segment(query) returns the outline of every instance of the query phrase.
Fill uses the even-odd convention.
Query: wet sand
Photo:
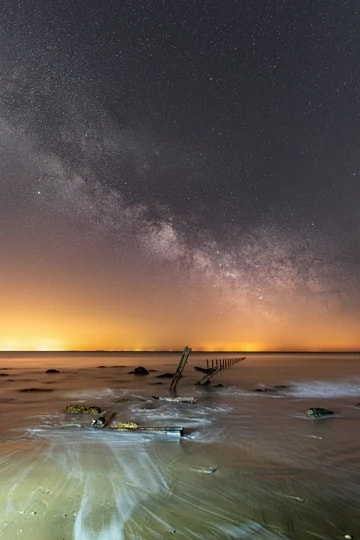
[[[82,441],[79,445],[73,438],[49,448],[48,443],[15,443],[11,454],[1,460],[2,477],[1,504],[1,538],[12,539],[17,537],[40,540],[160,538],[173,537],[182,539],[195,538],[277,538],[307,539],[316,538],[340,538],[358,531],[358,502],[345,499],[340,486],[333,485],[326,476],[313,470],[305,471],[269,460],[265,460],[237,449],[214,445],[207,448],[195,447],[191,441],[172,442],[134,441],[139,435],[126,435],[127,441],[119,443],[113,436],[105,442]],[[328,491],[333,489],[333,496],[329,500]]]
[[[63,368],[50,399],[40,392],[14,393],[25,383],[18,380],[14,391],[6,392],[6,412],[12,415],[13,423],[5,425],[0,450],[1,489],[0,496],[0,539],[51,540],[214,539],[241,539],[246,538],[308,540],[318,539],[343,539],[347,533],[356,540],[360,535],[358,512],[360,500],[358,468],[360,411],[348,397],[338,396],[340,383],[334,382],[337,395],[324,397],[296,396],[310,386],[308,381],[297,386],[295,372],[292,382],[296,387],[294,392],[270,395],[252,391],[254,380],[239,367],[222,375],[223,388],[201,388],[192,386],[194,376],[191,370],[181,383],[182,395],[196,394],[196,404],[169,403],[151,399],[152,394],[166,393],[167,383],[158,386],[156,376],[170,367],[164,365],[147,378],[136,379],[128,374],[128,368],[92,369],[70,374]],[[117,412],[117,419],[132,419],[145,425],[184,425],[184,437],[114,432],[89,428],[91,419],[88,415],[66,415],[65,404],[76,399],[86,405],[97,404]],[[336,417],[315,422],[303,415],[306,407],[319,403],[335,408]],[[48,381],[42,374],[31,372],[25,385],[44,384]],[[263,384],[274,384],[270,376],[261,380]],[[284,383],[284,370],[274,379]],[[110,383],[117,379],[127,383]],[[12,402],[13,395],[22,396]]]

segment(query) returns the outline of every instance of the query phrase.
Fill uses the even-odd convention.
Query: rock
[[[168,373],[160,374],[162,375],[157,375],[157,378],[173,378],[174,374],[175,373],[166,372]]]
[[[332,415],[334,414],[334,412],[330,410],[323,408],[316,407],[314,408],[310,408],[306,410],[306,415],[312,418],[318,419],[319,418]]]
[[[149,371],[145,368],[141,366],[138,367],[134,370],[128,373],[131,373],[129,374],[141,375],[145,375],[149,374]]]
[[[87,408],[82,404],[69,404],[68,406],[67,404],[65,411],[66,413],[75,414],[99,414],[102,412],[100,407],[95,406],[91,406]]]
[[[209,467],[204,467],[203,470],[198,471],[201,472],[205,474],[212,474],[216,472],[218,470],[217,467],[207,466]]]
[[[120,421],[112,424],[112,428],[117,431],[127,431],[133,429],[135,430],[139,428],[138,424],[134,422],[130,421]]]
[[[65,411],[66,413],[77,414],[83,414],[87,412],[87,410],[85,406],[81,404],[69,404],[68,406],[67,404]]]
[[[56,369],[49,369],[45,372],[50,374],[51,373],[55,374],[56,373],[60,373],[60,371]]]
[[[95,428],[103,428],[105,426],[106,420],[104,417],[100,417],[98,418],[93,420],[91,426]]]
[[[86,409],[86,413],[91,414],[100,414],[102,412],[100,407],[96,406],[91,406]]]

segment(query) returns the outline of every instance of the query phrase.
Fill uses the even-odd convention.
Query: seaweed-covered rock
[[[127,431],[133,429],[135,430],[139,428],[138,424],[134,422],[130,421],[120,421],[112,424],[112,428],[117,431]]]
[[[100,407],[96,406],[91,406],[87,408],[86,412],[89,414],[100,414],[102,412]]]
[[[65,409],[66,413],[77,414],[99,414],[102,412],[100,407],[95,406],[91,406],[87,408],[82,404],[68,404]]]
[[[306,410],[306,415],[312,418],[318,419],[319,418],[329,416],[334,414],[334,412],[324,408],[316,407],[314,408],[310,408]]]
[[[65,411],[66,413],[77,414],[83,414],[87,412],[87,410],[85,406],[81,404],[69,404],[68,406],[67,404]]]

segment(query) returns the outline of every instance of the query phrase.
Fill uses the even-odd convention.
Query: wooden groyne
[[[184,369],[188,360],[188,358],[192,350],[191,348],[187,347],[185,347],[181,357],[176,371],[172,379],[170,386],[170,391],[171,393],[175,393],[176,389],[176,387],[179,381],[183,374]]]
[[[245,360],[247,358],[243,356],[243,357],[228,358],[216,359],[211,359],[211,363],[207,358],[206,363],[206,368],[212,368],[219,367],[219,370],[221,370],[229,368],[241,361]]]
[[[194,369],[203,373],[203,377],[195,384],[201,385],[209,383],[212,378],[221,371],[229,368],[233,366],[239,362],[245,360],[247,357],[230,357],[232,358],[212,359],[211,362],[207,359],[206,362],[206,368],[193,367]]]

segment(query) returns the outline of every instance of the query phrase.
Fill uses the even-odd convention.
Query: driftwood
[[[191,396],[180,396],[176,397],[166,396],[152,396],[153,398],[154,399],[162,401],[177,402],[186,403],[190,403],[192,404],[196,402],[196,398]]]
[[[194,366],[194,370],[205,374],[209,374],[213,372],[214,368],[205,368],[197,366]]]
[[[102,416],[97,418],[92,421],[91,426],[94,428],[108,428],[112,430],[112,431],[134,433],[144,433],[168,435],[177,435],[182,436],[184,433],[184,428],[176,426],[163,426],[159,427],[155,426],[139,426],[136,422],[130,421],[121,421],[115,422],[110,425],[111,421],[115,417],[116,413],[115,411],[107,416]]]
[[[220,368],[218,365],[217,367],[211,368],[208,370],[207,371],[204,375],[204,376],[195,384],[202,385],[209,383],[212,377],[216,375],[220,370]]]
[[[172,435],[176,435],[183,436],[184,432],[184,428],[176,426],[160,427],[143,427],[135,425],[133,426],[128,426],[125,424],[133,424],[131,423],[125,422],[116,424],[111,428],[115,431],[133,433],[148,433],[155,434]]]

